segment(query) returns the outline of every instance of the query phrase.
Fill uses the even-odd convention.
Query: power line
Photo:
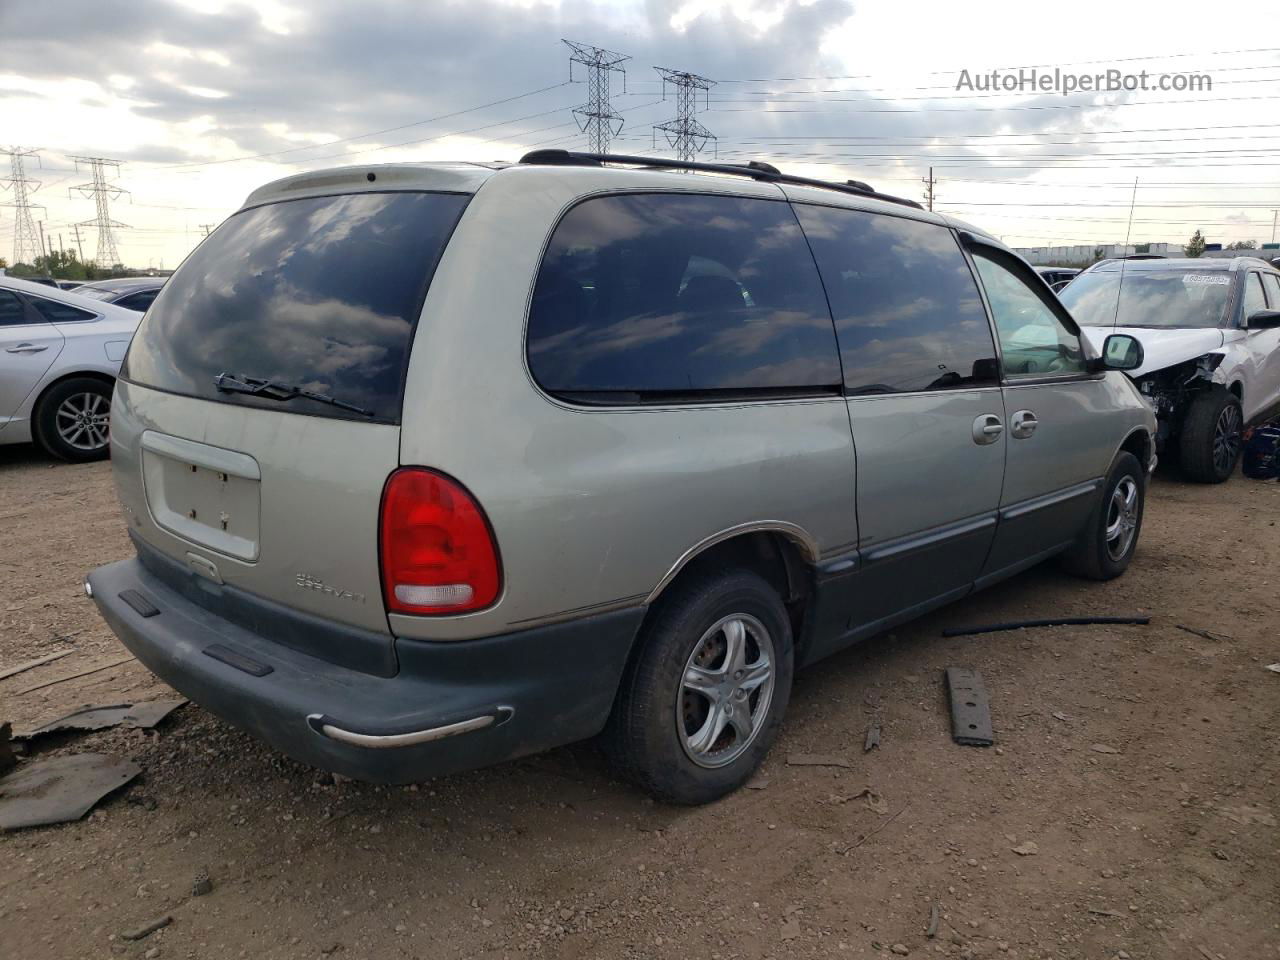
[[[109,213],[109,200],[118,198],[128,192],[117,186],[108,184],[106,171],[109,166],[117,177],[121,161],[97,157],[77,157],[72,158],[78,166],[82,163],[90,166],[92,181],[69,189],[69,195],[78,192],[85,197],[92,197],[95,202],[96,216],[92,220],[82,221],[80,225],[91,225],[96,228],[98,240],[96,261],[99,266],[110,267],[121,263],[114,232],[115,227],[127,229],[128,225],[112,219]]]
[[[264,159],[314,149],[320,149],[339,144],[351,142],[436,122],[504,104],[560,88],[570,84],[566,81],[453,112],[384,129],[366,132],[324,142],[258,154],[241,156],[219,160],[175,164],[153,167],[154,170],[162,170],[214,166],[250,160]]]
[[[573,110],[583,132],[587,133],[591,152],[607,154],[610,140],[622,130],[623,118],[613,109],[610,95],[611,77],[614,72],[622,74],[625,93],[625,69],[619,65],[632,58],[603,48],[564,39],[563,43],[570,48],[570,80],[573,80],[573,63],[586,66],[588,74],[588,102]]]
[[[38,238],[31,212],[33,206],[28,195],[39,189],[41,183],[27,178],[25,174],[25,158],[34,157],[39,161],[37,150],[11,146],[4,151],[9,155],[11,176],[0,180],[14,195],[14,201],[0,205],[15,208],[13,264],[23,263],[34,264],[36,256],[43,255],[43,245]],[[33,205],[38,209],[46,209],[40,205]]]

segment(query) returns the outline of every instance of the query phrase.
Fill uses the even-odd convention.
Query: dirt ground
[[[1074,581],[1046,566],[820,664],[799,676],[788,721],[757,785],[706,809],[668,809],[614,781],[589,743],[510,765],[401,789],[340,782],[288,760],[190,704],[153,732],[115,730],[58,739],[44,753],[92,750],[134,758],[145,773],[79,823],[0,835],[0,956],[32,960],[121,956],[153,958],[738,958],[910,956],[1250,960],[1280,957],[1280,676],[1263,669],[1280,658],[1280,485],[1239,479],[1215,488],[1156,477],[1138,555],[1128,575],[1105,586]],[[105,465],[54,465],[29,448],[0,448],[0,668],[68,648],[74,654],[0,682],[0,718],[24,729],[80,706],[161,697],[169,691],[135,661],[28,693],[28,689],[126,656],[81,591],[83,572],[130,552]],[[997,748],[964,748],[951,743],[942,672],[949,664],[981,670],[991,695]],[[1151,614],[1151,626],[1042,629],[942,640],[942,627],[1048,615]],[[799,752],[846,757],[849,768],[787,765]],[[119,935],[163,915],[173,923],[135,943]],[[883,724],[882,746],[864,756],[863,735],[873,719]],[[207,871],[210,893],[192,897],[193,880]],[[936,937],[926,936],[933,903],[940,913]],[[1187,633],[1177,625],[1212,631],[1218,640]]]

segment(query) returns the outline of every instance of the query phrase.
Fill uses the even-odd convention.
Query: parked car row
[[[867,187],[790,178],[769,167],[688,166],[677,175],[670,160],[623,163],[549,150],[512,165],[399,165],[310,173],[263,187],[196,249],[163,289],[136,334],[114,394],[112,463],[137,556],[93,571],[85,588],[128,649],[177,690],[304,762],[360,778],[398,783],[503,760],[600,734],[619,772],[668,802],[706,803],[741,785],[759,765],[782,723],[795,669],[1054,556],[1093,580],[1123,574],[1137,545],[1156,431],[1155,413],[1124,371],[1142,366],[1141,344],[1123,332],[1095,346],[1031,268],[986,232]]]
[[[65,460],[78,462],[106,457],[109,447],[110,408],[113,388],[121,362],[142,315],[135,311],[54,287],[0,275],[0,445],[35,442],[51,454]]]

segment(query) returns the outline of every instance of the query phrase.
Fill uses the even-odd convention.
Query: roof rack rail
[[[553,149],[542,149],[529,152],[520,158],[520,164],[578,166],[602,166],[607,163],[647,167],[657,169],[686,170],[744,176],[760,181],[815,187],[866,197],[923,210],[920,204],[912,200],[878,192],[862,181],[852,180],[840,183],[782,173],[776,166],[760,161],[751,161],[746,164],[709,163],[662,158],[615,154],[600,154]]]

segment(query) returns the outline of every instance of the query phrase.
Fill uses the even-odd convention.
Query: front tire
[[[34,436],[39,445],[51,455],[68,462],[87,462],[108,457],[112,383],[89,377],[74,377],[58,383],[41,398],[33,416]]]
[[[1235,471],[1241,455],[1243,418],[1240,402],[1230,391],[1218,384],[1194,397],[1185,416],[1179,441],[1180,464],[1185,475],[1193,481],[1203,483],[1221,483],[1229,479]]]
[[[776,737],[789,700],[794,666],[790,619],[776,591],[761,576],[746,570],[730,570],[677,584],[663,597],[638,641],[639,653],[624,677],[602,744],[619,774],[666,803],[690,805],[709,803],[737,789],[756,771]]]
[[[1102,497],[1091,513],[1080,539],[1063,558],[1064,566],[1075,575],[1098,581],[1110,580],[1123,574],[1132,560],[1140,534],[1145,504],[1146,477],[1136,457],[1129,452],[1121,452],[1117,457],[1103,487]]]

